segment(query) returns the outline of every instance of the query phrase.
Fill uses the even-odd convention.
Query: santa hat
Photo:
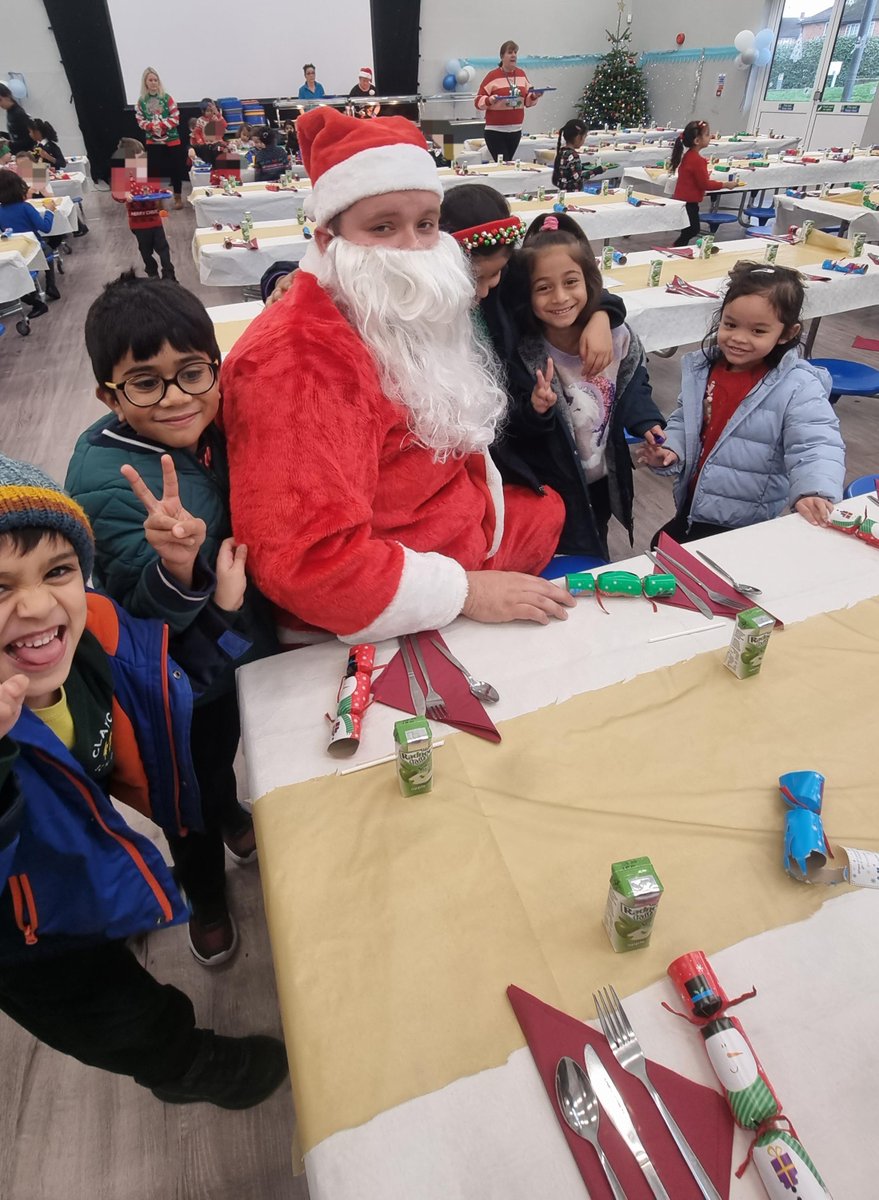
[[[373,80],[373,73],[371,67],[366,66],[361,68],[359,72],[358,78],[366,78],[371,84]]]
[[[323,227],[335,216],[361,199],[393,192],[415,190],[428,191],[442,198],[443,192],[434,161],[427,150],[424,135],[414,123],[402,117],[378,118],[365,122],[349,117],[325,105],[303,114],[296,123],[301,156],[314,190],[305,205],[308,216]]]

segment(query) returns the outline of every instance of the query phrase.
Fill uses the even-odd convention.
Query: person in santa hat
[[[348,642],[372,641],[445,625],[460,614],[488,622],[565,618],[574,601],[565,590],[536,576],[553,555],[565,518],[559,495],[503,485],[488,452],[507,405],[494,360],[473,335],[470,314],[475,295],[472,277],[453,237],[439,232],[441,186],[420,130],[402,117],[361,122],[323,106],[299,118],[300,146],[314,188],[307,205],[315,236],[286,295],[254,320],[223,363],[223,418],[227,435],[234,535],[250,548],[249,566],[259,587],[278,606],[281,639],[292,645],[315,639],[303,626],[329,631]]]
[[[367,97],[376,95],[372,69],[367,66],[360,69],[357,82],[348,94],[349,98],[362,100]],[[369,119],[378,117],[381,111],[381,105],[351,104],[349,108],[349,115],[361,119]]]

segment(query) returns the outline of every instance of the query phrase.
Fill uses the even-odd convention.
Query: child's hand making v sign
[[[147,540],[168,572],[184,587],[192,588],[195,561],[207,535],[205,521],[191,515],[181,504],[177,477],[171,456],[162,454],[163,493],[161,499],[155,496],[133,466],[125,465],[120,470],[147,511],[144,527]],[[236,545],[233,538],[226,538],[220,547],[215,568],[217,580],[214,599],[219,608],[229,611],[238,610],[243,602],[246,585],[245,567],[247,547]]]
[[[664,447],[661,426],[656,426],[643,434],[644,442],[636,451],[637,460],[639,465],[644,465],[654,468],[669,468],[678,462],[678,455],[673,451]]]
[[[554,365],[552,357],[548,357],[545,372],[538,369],[536,373],[537,382],[532,392],[531,399],[532,406],[537,413],[542,415],[547,413],[556,403],[557,398],[552,386],[552,382],[554,374]]]

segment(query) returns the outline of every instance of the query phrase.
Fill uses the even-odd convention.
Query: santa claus
[[[287,294],[252,323],[222,366],[224,421],[228,439],[232,514],[236,538],[249,546],[249,566],[260,588],[277,605],[284,640],[301,643],[307,625],[355,643],[443,626],[462,613],[481,621],[564,618],[573,601],[562,589],[537,577],[554,552],[565,515],[559,496],[503,486],[487,451],[505,411],[505,395],[489,353],[473,336],[470,313],[475,287],[459,248],[438,226],[442,189],[419,129],[400,117],[361,122],[323,106],[299,118],[299,142],[313,187],[309,215],[315,223],[314,239]]]

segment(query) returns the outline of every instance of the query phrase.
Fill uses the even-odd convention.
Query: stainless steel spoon
[[[696,550],[697,556],[724,578],[729,581],[735,590],[746,596],[757,596],[762,595],[762,590],[752,585],[737,582],[731,574],[711,559],[703,552]]]
[[[493,686],[489,683],[475,679],[468,671],[451,653],[443,644],[434,639],[430,639],[433,646],[461,671],[467,681],[469,689],[473,695],[483,703],[496,703],[499,699],[499,694]]]
[[[598,1140],[598,1134],[600,1115],[598,1102],[590,1081],[585,1071],[576,1060],[566,1056],[560,1059],[557,1066],[555,1081],[556,1095],[564,1119],[573,1132],[592,1144],[616,1200],[626,1200],[626,1195]]]

